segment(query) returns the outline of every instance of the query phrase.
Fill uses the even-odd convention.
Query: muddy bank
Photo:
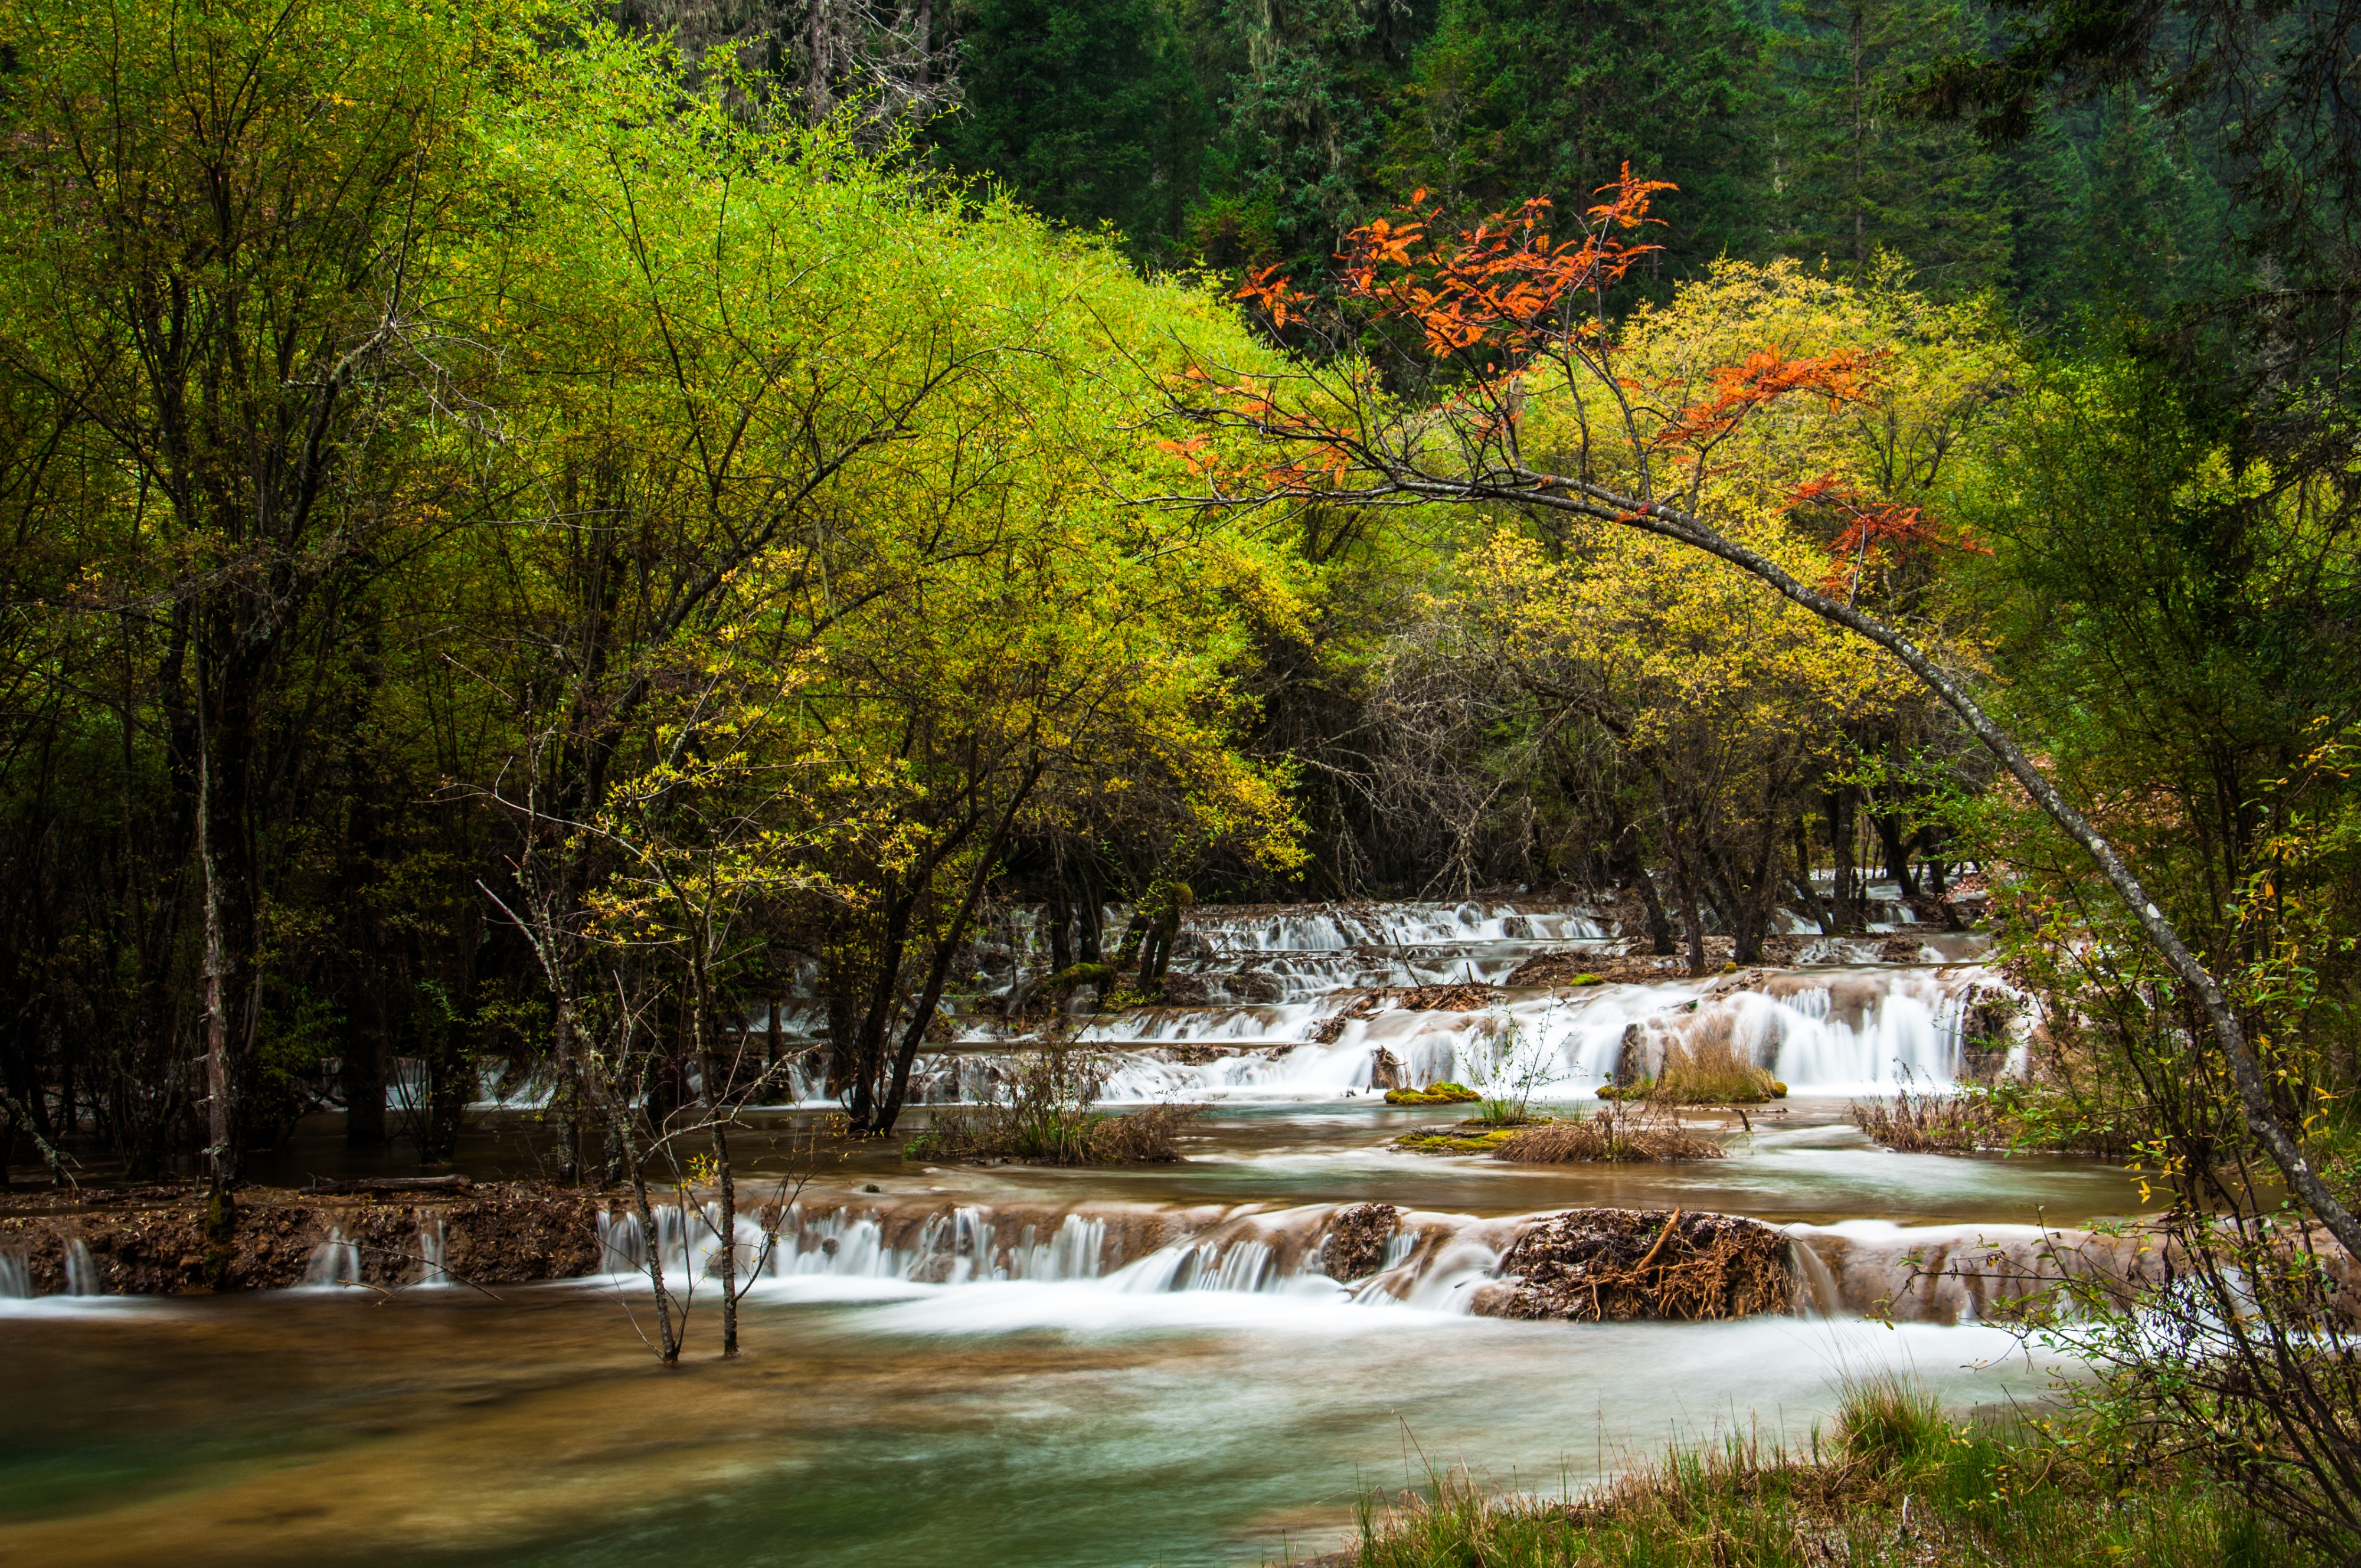
[[[302,1285],[316,1248],[336,1238],[352,1245],[361,1283],[389,1288],[422,1283],[433,1274],[430,1259],[438,1251],[448,1278],[484,1286],[587,1276],[598,1266],[597,1216],[612,1200],[607,1195],[540,1184],[496,1182],[426,1196],[407,1193],[318,1195],[253,1188],[239,1191],[221,1285],[227,1289],[275,1289]],[[50,1294],[69,1289],[69,1260],[78,1241],[90,1262],[82,1288],[100,1294],[152,1295],[205,1290],[205,1204],[201,1190],[135,1189],[12,1199],[0,1213],[0,1255],[22,1257],[31,1294]]]

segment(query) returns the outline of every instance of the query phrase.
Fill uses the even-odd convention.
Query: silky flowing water
[[[1723,1028],[1798,1079],[1792,1100],[1726,1126],[1732,1157],[1675,1167],[1528,1167],[1395,1153],[1390,1139],[1453,1113],[1386,1108],[1369,1086],[1379,1049],[1435,1077],[1469,1071],[1488,1014],[1378,1011],[1319,1039],[1321,1023],[1383,985],[1505,977],[1536,949],[1607,945],[1612,935],[1584,914],[1382,905],[1360,916],[1194,923],[1199,1003],[1093,1026],[1120,1056],[1111,1099],[1183,1093],[1215,1104],[1176,1166],[1117,1171],[908,1165],[884,1150],[827,1170],[803,1196],[788,1246],[746,1301],[742,1358],[719,1362],[709,1286],[701,1291],[686,1363],[663,1370],[642,1344],[651,1302],[631,1275],[485,1292],[446,1283],[386,1294],[357,1288],[332,1243],[305,1290],[227,1298],[0,1299],[0,1560],[30,1563],[361,1562],[527,1563],[1256,1564],[1334,1546],[1363,1492],[1416,1486],[1457,1465],[1493,1486],[1556,1494],[1677,1441],[1747,1430],[1807,1445],[1846,1373],[1905,1366],[1960,1409],[2039,1398],[2059,1368],[2002,1330],[1968,1321],[1875,1323],[1806,1299],[1796,1315],[1716,1324],[1532,1324],[1471,1318],[1460,1309],[1521,1215],[1589,1204],[1730,1212],[1791,1226],[1803,1245],[1888,1266],[1924,1238],[2018,1237],[2134,1210],[2125,1173],[2084,1160],[1917,1157],[1878,1151],[1843,1116],[1844,1096],[1960,1070],[1960,1011],[1991,980],[1931,939],[1917,964],[1883,966],[1836,943],[1803,967],[1730,979],[1511,993],[1511,1012],[1554,1054],[1541,1098],[1576,1107],[1625,1053],[1695,1028]],[[1330,1206],[1378,1200],[1410,1214],[1387,1274],[1352,1292],[1320,1273],[1315,1243]],[[981,1004],[932,1067],[935,1097],[969,1096],[1027,1043]],[[529,1170],[532,1144],[489,1113],[464,1157],[483,1176]],[[282,1179],[334,1160],[333,1124],[281,1151]],[[646,1242],[611,1237],[619,1267]],[[1021,932],[1007,987],[1027,983]]]

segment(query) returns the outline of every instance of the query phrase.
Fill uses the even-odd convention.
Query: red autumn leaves
[[[1558,238],[1551,231],[1552,202],[1538,197],[1466,229],[1449,231],[1421,190],[1400,212],[1352,230],[1338,253],[1337,302],[1415,331],[1428,356],[1455,365],[1473,381],[1459,405],[1510,419],[1516,384],[1537,361],[1549,360],[1631,390],[1645,390],[1614,378],[1604,298],[1642,258],[1661,248],[1638,237],[1647,226],[1662,225],[1649,206],[1671,182],[1634,179],[1627,164],[1571,236]],[[1878,379],[1878,355],[1855,349],[1798,357],[1772,344],[1708,373],[1708,394],[1664,414],[1646,440],[1650,449],[1699,466],[1757,410],[1785,400],[1807,397],[1837,408],[1862,398]],[[1832,591],[1897,554],[1932,547],[1982,548],[1974,541],[1929,521],[1921,508],[1865,499],[1824,476],[1795,485],[1788,503],[1838,521],[1828,545]],[[1261,310],[1275,331],[1308,319],[1314,302],[1270,267],[1250,275],[1234,295]],[[1315,475],[1342,479],[1346,442],[1325,445],[1263,477],[1296,492]],[[1280,411],[1265,392],[1224,387],[1233,413],[1309,435],[1303,418]]]

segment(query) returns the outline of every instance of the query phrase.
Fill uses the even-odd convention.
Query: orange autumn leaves
[[[1477,445],[1511,449],[1537,369],[1609,389],[1624,406],[1629,438],[1695,481],[1719,470],[1719,450],[1761,410],[1807,400],[1831,413],[1869,400],[1879,389],[1887,350],[1847,345],[1800,355],[1775,338],[1750,347],[1733,362],[1692,369],[1671,380],[1632,370],[1609,316],[1607,294],[1658,247],[1644,241],[1653,202],[1671,182],[1636,179],[1627,165],[1569,237],[1552,232],[1553,203],[1539,197],[1466,228],[1449,229],[1421,190],[1401,211],[1353,230],[1341,246],[1331,308],[1412,330],[1424,352],[1459,383],[1447,406]],[[1826,586],[1839,592],[1868,565],[1915,551],[1980,545],[1927,518],[1923,507],[1866,499],[1830,475],[1790,479],[1787,502],[1825,540],[1831,567]],[[1294,494],[1350,480],[1359,433],[1345,421],[1323,432],[1318,415],[1280,406],[1275,387],[1224,386],[1201,377],[1195,394],[1213,393],[1254,429],[1293,444],[1289,458],[1256,470],[1255,482]],[[1233,296],[1258,309],[1276,332],[1310,322],[1318,304],[1271,267],[1248,277]]]

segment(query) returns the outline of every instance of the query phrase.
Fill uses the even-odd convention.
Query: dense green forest
[[[2361,711],[2347,369],[2355,127],[2331,82],[2342,22],[2156,8],[2108,32],[2071,5],[1279,5],[566,6],[220,3],[107,13],[35,5],[6,23],[7,237],[0,310],[5,467],[5,1122],[12,1158],[231,1169],[313,1104],[351,1100],[350,1135],[442,1153],[487,1069],[659,1109],[690,1093],[702,1053],[786,993],[818,995],[855,1123],[885,1130],[974,928],[1012,903],[1044,904],[1057,967],[1136,965],[1147,992],[1185,902],[1427,895],[1516,885],[1637,897],[1656,950],[1702,956],[1708,921],[1752,962],[1777,905],[1852,929],[1867,875],[1934,898],[1961,863],[2006,865],[2031,932],[2107,927],[2085,860],[1927,683],[1816,611],[1693,551],[1496,482],[1487,446],[1507,429],[1609,496],[1659,486],[1792,578],[1903,630],[1980,698],[2136,867],[2199,954],[2272,1014],[2289,1111],[2342,1094],[2354,1071],[2350,731]],[[1435,317],[1384,279],[1478,289],[1477,261],[1543,285],[1555,316]],[[432,1109],[390,1128],[375,1106],[390,1062],[422,1063]],[[1570,291],[1547,225],[1593,268]]]
[[[2127,1148],[2180,1202],[2177,1237],[2213,1295],[2164,1302],[2214,1355],[2203,1378],[2135,1333],[2114,1347],[2110,1432],[2175,1431],[2317,1542],[2349,1542],[2361,1481],[2349,1310],[2295,1219],[2354,1249],[2361,1178],[2361,411],[2348,352],[2361,258],[2360,0],[2332,4],[1389,0],[198,0],[103,8],[31,0],[0,20],[0,1144],[19,1179],[237,1177],[309,1111],[345,1107],[349,1139],[443,1164],[489,1077],[535,1085],[554,1177],[612,1181],[675,1111],[777,1100],[782,1063],[745,1044],[791,998],[824,1016],[825,1081],[857,1135],[891,1134],[940,1014],[976,987],[974,933],[1032,908],[1051,959],[1037,1000],[1152,1003],[1189,905],[1514,892],[1614,905],[1654,955],[1758,964],[1782,907],[1831,934],[1861,930],[1872,878],[1940,918],[1973,867],[2043,1048],[2002,1107],[2027,1146]]]

